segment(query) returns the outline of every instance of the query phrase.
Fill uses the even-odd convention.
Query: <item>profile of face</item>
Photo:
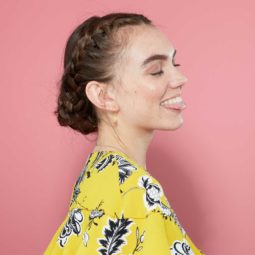
[[[161,104],[162,101],[181,93],[182,86],[187,82],[187,78],[182,74],[174,64],[174,51],[175,49],[164,33],[154,27],[144,25],[135,27],[135,32],[132,37],[130,44],[125,53],[123,62],[120,71],[122,86],[115,86],[118,89],[116,99],[120,107],[119,118],[121,122],[126,122],[141,128],[153,130],[156,129],[168,129],[173,130],[180,127],[183,123],[183,119],[181,114],[182,110],[174,110]],[[143,63],[147,58],[156,55],[166,55],[168,58],[157,58],[143,65]]]
[[[114,101],[117,108],[117,120],[119,124],[127,127],[140,129],[148,131],[159,130],[174,130],[180,127],[183,123],[183,119],[181,114],[182,110],[174,110],[168,106],[160,104],[165,100],[181,94],[182,86],[187,82],[187,78],[181,73],[175,65],[174,58],[174,53],[175,49],[164,33],[157,28],[145,25],[134,26],[130,36],[127,49],[125,48],[124,53],[116,71],[121,81],[120,84],[116,84],[114,91]],[[153,57],[148,60],[152,55],[158,55],[157,57]]]

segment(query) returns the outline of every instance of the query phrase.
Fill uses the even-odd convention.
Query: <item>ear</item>
[[[108,84],[102,83],[95,81],[89,81],[85,87],[85,92],[89,100],[98,108],[110,111],[115,111],[119,109],[118,105],[115,99],[115,95],[114,90],[112,86]]]

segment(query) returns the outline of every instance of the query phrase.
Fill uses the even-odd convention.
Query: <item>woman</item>
[[[186,107],[181,98],[181,88],[188,80],[177,68],[174,62],[175,48],[161,31],[155,27],[149,19],[142,15],[131,13],[112,13],[102,17],[94,16],[86,20],[76,28],[69,38],[66,46],[64,64],[65,69],[61,81],[61,88],[56,112],[60,125],[70,127],[86,135],[96,132],[97,138],[96,145],[88,156],[84,167],[73,188],[69,211],[63,222],[59,227],[45,251],[44,255],[73,254],[105,254],[179,255],[204,254],[193,243],[179,222],[158,180],[151,176],[146,166],[146,154],[155,130],[174,130],[182,126],[183,120],[180,112]]]

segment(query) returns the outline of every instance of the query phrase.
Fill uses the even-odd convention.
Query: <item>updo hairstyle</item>
[[[57,117],[58,123],[62,126],[68,126],[86,135],[98,131],[98,127],[99,119],[96,113],[95,107],[85,94],[85,87],[88,82],[93,80],[105,83],[111,83],[116,77],[114,70],[115,65],[119,62],[120,57],[128,42],[129,34],[125,33],[120,37],[117,32],[121,28],[125,26],[130,26],[146,24],[147,25],[152,25],[151,21],[141,14],[129,13],[111,13],[101,17],[97,16],[92,16],[79,25],[71,34],[67,41],[64,56],[64,70],[60,82],[60,88],[57,103],[57,107],[54,113]]]

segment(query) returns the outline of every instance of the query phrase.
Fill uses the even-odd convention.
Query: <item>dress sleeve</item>
[[[128,255],[132,254],[151,255],[159,254],[164,255],[169,255],[168,242],[166,236],[164,224],[159,214],[151,214],[144,218],[132,218],[113,216],[108,215],[99,210],[88,211],[90,210],[72,209],[56,232],[44,255],[59,255],[70,254],[74,255],[89,254],[99,254],[103,255],[110,254]]]
[[[121,194],[122,212],[125,218],[130,220],[131,224],[127,238],[127,245],[122,248],[123,254],[134,254],[149,255],[161,254],[162,255],[198,255],[205,254],[200,250],[199,250],[191,240],[181,224],[168,200],[165,195],[162,186],[157,179],[145,172],[140,176],[134,178],[134,180],[129,180],[134,186],[127,189],[123,188],[126,191]],[[131,185],[126,185],[127,187]]]
[[[163,255],[193,255],[202,254],[191,248],[183,237],[183,233],[178,225],[177,218],[173,214],[163,194],[161,185],[147,175],[139,176],[138,172],[128,178],[122,176],[120,181],[119,168],[115,161],[107,157],[98,163],[99,169],[95,167],[82,172],[74,187],[70,205],[68,213],[62,223],[57,230],[43,255],[81,255],[85,254],[96,255],[154,255],[158,254]],[[126,178],[125,182],[122,181]]]
[[[105,213],[98,208],[93,210],[82,209],[74,207],[68,214],[54,236],[44,255],[65,255],[70,254],[74,255],[91,254],[98,254],[104,255],[109,254],[128,255],[132,254],[143,255],[153,255],[157,254],[164,255],[189,255],[204,254],[197,251],[194,245],[190,246],[186,239],[184,239],[181,233],[178,229],[173,221],[169,221],[163,218],[161,213],[154,211],[148,213],[146,217],[141,217],[137,213],[134,218],[130,215],[125,216],[124,211],[124,207],[121,213],[122,217],[116,214],[112,216]],[[134,202],[133,206],[139,205]],[[138,194],[132,193],[136,196]]]
[[[104,233],[111,232],[111,228],[115,229],[113,220],[116,220],[116,212],[118,212],[120,205],[119,177],[115,160],[110,154],[109,157],[98,157],[98,160],[94,159],[93,162],[93,166],[87,167],[87,162],[85,165],[73,187],[72,194],[70,200],[70,204],[68,212],[60,225],[52,237],[43,255],[60,255],[97,254],[107,254],[109,253],[104,251],[104,246],[108,246],[104,242]],[[108,225],[109,223],[110,231],[103,227]],[[100,236],[103,241],[99,242]]]

